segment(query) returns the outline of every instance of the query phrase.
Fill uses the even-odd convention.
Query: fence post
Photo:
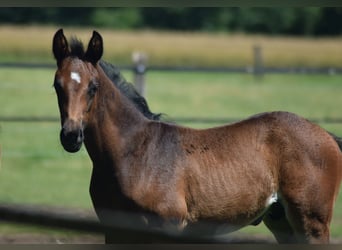
[[[253,73],[254,71],[254,76],[258,79],[262,78],[263,74],[264,74],[263,63],[262,53],[262,49],[259,45],[255,45],[253,48],[254,56],[254,68]]]
[[[145,82],[145,76],[147,60],[147,56],[145,53],[139,52],[133,52],[132,57],[133,62],[134,66],[134,83],[137,90],[140,95],[145,96],[146,89]]]

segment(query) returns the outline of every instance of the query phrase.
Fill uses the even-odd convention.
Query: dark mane
[[[118,68],[111,64],[107,62],[100,60],[99,64],[104,71],[107,76],[116,86],[121,92],[123,94],[131,100],[138,110],[146,117],[152,120],[160,120],[161,114],[156,114],[151,112],[146,101],[144,97],[139,94],[131,83],[127,82],[120,72]],[[83,43],[75,37],[71,37],[70,47],[71,51],[70,56],[79,58],[83,60],[85,53]]]
[[[70,41],[70,46],[71,52],[70,56],[75,57],[77,57],[81,59],[85,59],[84,58],[85,53],[83,43],[75,37],[72,37]]]
[[[120,72],[118,68],[111,64],[107,62],[100,60],[99,64],[104,71],[108,77],[116,86],[121,92],[123,94],[130,99],[139,111],[144,114],[144,116],[150,119],[155,120],[160,120],[161,114],[156,114],[151,112],[146,101],[144,97],[143,97],[139,94],[131,83],[127,82]]]

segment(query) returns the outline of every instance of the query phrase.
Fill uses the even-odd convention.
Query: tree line
[[[342,8],[314,7],[288,8],[279,7],[257,8],[250,7],[246,8],[171,8],[160,7],[156,8],[0,8],[0,24],[28,24],[51,25],[104,27],[116,29],[153,29],[187,31],[205,31],[214,32],[218,31],[229,32],[239,32],[278,35],[317,36],[334,36],[342,34]]]

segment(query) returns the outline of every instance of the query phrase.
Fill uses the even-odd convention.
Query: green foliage
[[[342,35],[342,8],[313,7],[287,8],[280,7],[258,8],[219,8],[215,7],[209,8],[183,8],[157,7],[155,8],[0,8],[0,23],[28,24],[37,23],[43,24],[88,26],[105,27],[110,27],[114,29],[137,29],[146,28],[172,30],[181,30],[243,32],[252,33],[298,35]]]
[[[138,9],[130,8],[123,8],[119,10],[118,10],[114,8],[99,8],[93,13],[91,17],[91,21],[95,26],[100,27],[114,27],[117,29],[128,29],[137,28],[141,27],[142,21],[140,13]]]
[[[303,35],[312,35],[317,33],[316,28],[321,18],[320,13],[324,10],[319,8],[274,8],[250,8],[240,9],[237,14],[235,19],[237,20],[235,26],[236,29],[250,33],[282,34]]]

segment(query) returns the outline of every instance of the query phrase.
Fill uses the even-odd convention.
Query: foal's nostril
[[[67,133],[66,136],[70,141],[77,141],[78,135],[78,133],[74,131]]]
[[[83,140],[83,134],[82,130],[72,131],[68,131],[64,129],[62,130],[64,131],[62,131],[64,139],[68,142],[73,143],[81,143]]]

